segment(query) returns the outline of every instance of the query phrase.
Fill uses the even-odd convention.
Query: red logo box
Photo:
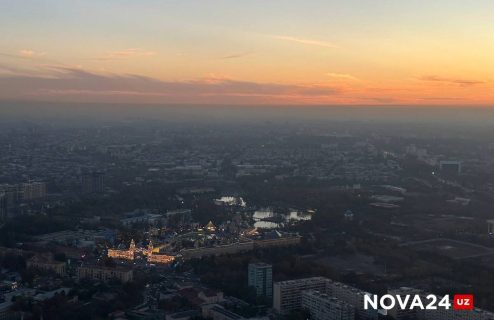
[[[453,306],[454,310],[473,310],[474,306],[474,296],[471,294],[455,294],[454,297],[454,301]]]

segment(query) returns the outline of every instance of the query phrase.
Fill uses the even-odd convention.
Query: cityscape
[[[56,0],[2,0],[0,8],[0,320],[494,320],[494,1],[490,0],[357,0],[209,1]]]
[[[284,119],[246,120],[231,119],[221,123],[208,119],[178,123],[167,116],[165,120],[90,121],[73,124],[58,120],[4,121],[0,130],[1,164],[1,191],[2,313],[5,318],[31,318],[190,319],[202,318],[223,319],[303,319],[309,316],[315,319],[493,319],[492,270],[494,258],[491,205],[494,195],[491,169],[494,162],[492,127],[453,126],[446,122],[427,125],[411,122],[393,126],[389,121],[363,122],[357,119],[335,119],[330,111],[324,120],[318,111],[310,111],[312,119],[301,121],[290,120],[292,110],[285,110]],[[409,293],[442,295],[470,291],[476,296],[474,311],[424,312],[395,310],[363,310],[363,299],[368,294]]]

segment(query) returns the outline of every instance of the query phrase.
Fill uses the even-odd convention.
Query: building
[[[196,319],[202,314],[197,310],[190,310],[186,311],[183,311],[171,314],[167,314],[166,316],[166,320],[185,320]]]
[[[5,192],[0,191],[0,221],[5,221],[5,220],[7,217],[7,209],[8,211],[7,202],[7,196]]]
[[[256,288],[256,295],[264,297],[271,298],[273,294],[272,271],[272,266],[268,264],[264,263],[250,263],[248,266],[248,286]]]
[[[52,256],[44,255],[35,255],[28,260],[26,266],[30,268],[47,271],[51,271],[55,272],[58,276],[64,276],[66,273],[66,262],[54,261]]]
[[[462,162],[460,161],[442,160],[444,161],[440,161],[440,170],[442,174],[454,176],[455,175],[460,175],[462,172]]]
[[[231,244],[214,246],[212,247],[202,247],[198,248],[181,250],[180,255],[185,259],[192,259],[199,258],[207,256],[216,256],[230,254],[234,254],[242,252],[252,251],[254,248],[254,241],[245,241],[243,242],[236,242]]]
[[[165,221],[165,219],[163,215],[156,213],[151,213],[144,210],[136,210],[126,214],[127,217],[120,220],[121,224],[125,226],[130,226],[138,224],[146,224],[156,226]]]
[[[308,310],[312,320],[355,320],[355,307],[339,300],[324,293],[320,293],[319,291],[312,290],[302,291],[302,308]]]
[[[32,200],[43,198],[46,196],[46,184],[43,182],[30,182],[28,183],[24,183],[19,185],[19,197],[23,200],[27,201]]]
[[[135,257],[136,248],[134,240],[132,239],[128,249],[127,250],[117,249],[108,249],[107,256],[111,258],[118,259],[133,261]]]
[[[22,201],[27,201],[39,199],[46,197],[46,182],[32,181],[34,182],[30,182],[12,185],[6,184],[0,185],[0,195],[4,194],[3,195],[5,208],[10,208]]]
[[[81,189],[83,193],[102,193],[104,190],[104,173],[96,171],[93,172],[89,173],[88,173],[81,176]]]
[[[311,278],[308,278],[278,282],[274,283],[273,288],[273,306],[276,312],[284,315],[288,314],[292,311],[297,310],[302,308],[302,292],[308,290],[314,290],[322,292],[326,292],[326,290],[328,279],[321,277],[315,277]]]
[[[344,284],[327,279],[326,293],[331,296],[336,298],[341,301],[354,306],[356,315],[361,319],[378,319],[378,310],[364,310],[364,297],[372,295],[367,292],[361,290]]]
[[[302,292],[309,290],[314,290],[326,294],[354,307],[355,315],[360,319],[364,319],[373,320],[378,318],[378,310],[364,310],[364,297],[371,294],[353,287],[321,277],[314,277],[305,279],[291,280],[274,283],[273,290],[273,306],[276,311],[281,314],[287,314],[294,310],[302,308]]]
[[[84,279],[88,279],[98,281],[102,281],[106,282],[113,279],[116,279],[124,283],[128,282],[133,281],[133,270],[121,267],[111,268],[99,266],[81,266],[77,268],[76,272],[78,280]]]
[[[174,258],[176,257],[163,254],[156,254],[152,251],[154,250],[153,244],[150,240],[146,253],[148,263],[157,264],[167,264],[171,263],[176,259]]]
[[[257,248],[280,247],[299,245],[301,241],[301,236],[292,234],[282,234],[278,232],[274,231],[274,236],[272,236],[260,239],[254,239],[254,247]]]
[[[4,184],[0,185],[0,193],[4,195],[6,203],[7,208],[10,208],[20,201],[20,199],[19,194],[20,194],[18,185],[17,185]]]
[[[494,235],[494,219],[489,219],[491,220],[487,220],[488,232],[489,235]]]
[[[209,221],[207,225],[206,225],[204,229],[209,232],[215,232],[216,230],[216,226],[211,222],[213,221]]]

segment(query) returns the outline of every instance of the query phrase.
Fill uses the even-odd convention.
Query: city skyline
[[[485,0],[472,2],[459,1],[375,1],[303,1],[242,2],[220,1],[148,1],[144,3],[132,1],[73,1],[69,2],[3,1],[0,5],[0,26],[4,32],[0,36],[0,101],[33,101],[186,104],[230,104],[403,105],[423,105],[490,106],[494,103],[493,72],[494,2]]]

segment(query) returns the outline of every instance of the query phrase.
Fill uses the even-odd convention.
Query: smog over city
[[[494,2],[450,0],[423,1],[381,0],[191,1],[118,1],[6,0],[0,2],[0,284],[0,319],[287,320],[494,320]]]

